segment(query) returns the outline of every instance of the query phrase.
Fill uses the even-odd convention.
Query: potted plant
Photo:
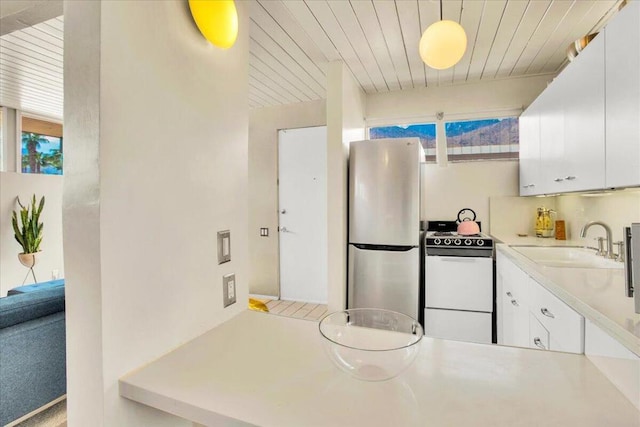
[[[18,255],[20,262],[26,267],[31,269],[36,263],[35,254],[40,251],[40,245],[43,235],[43,223],[38,221],[44,206],[45,200],[44,195],[36,206],[36,197],[34,193],[30,204],[25,206],[21,203],[19,197],[17,197],[17,202],[20,207],[19,215],[21,224],[19,226],[18,216],[18,212],[14,211],[12,215],[12,224],[16,241],[21,245],[23,252]]]

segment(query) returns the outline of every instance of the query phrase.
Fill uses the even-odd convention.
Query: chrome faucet
[[[613,245],[611,231],[610,227],[604,223],[600,221],[591,221],[584,225],[581,230],[580,235],[582,238],[586,237],[587,231],[591,226],[595,225],[599,225],[603,227],[606,233],[607,251],[604,256],[611,259],[617,258],[613,251]]]

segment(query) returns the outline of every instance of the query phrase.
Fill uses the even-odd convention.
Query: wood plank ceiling
[[[460,22],[468,36],[468,48],[462,60],[453,68],[442,71],[430,70],[418,56],[418,45],[421,34],[429,25],[439,19],[439,0],[251,0],[250,11],[249,106],[253,108],[321,99],[326,98],[326,69],[330,61],[343,61],[366,94],[529,75],[558,73],[566,63],[566,49],[571,42],[582,36],[599,30],[617,10],[621,0],[443,0],[443,18]],[[62,119],[63,103],[62,53],[63,49],[63,18],[59,17],[0,36],[0,104],[55,118]]]
[[[0,37],[0,105],[7,106],[36,114],[61,120],[63,115],[63,17],[57,17],[27,28],[15,31]]]
[[[325,98],[328,62],[342,60],[366,94],[530,75],[558,73],[566,64],[566,47],[578,38],[599,30],[618,9],[621,0],[443,0],[443,18],[459,22],[465,29],[468,40],[467,50],[461,61],[452,68],[441,71],[432,70],[421,61],[417,50],[420,36],[428,26],[440,18],[439,0],[256,0],[251,3],[249,103],[251,107],[271,106]]]

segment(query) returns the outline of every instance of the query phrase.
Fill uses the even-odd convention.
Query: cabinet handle
[[[536,346],[541,349],[546,350],[546,348],[542,343],[540,338],[539,337],[535,337],[533,341]]]
[[[516,306],[520,306],[519,305],[515,299],[512,299],[511,301],[512,305]]]
[[[556,182],[560,182],[564,180],[564,178],[557,178],[553,180]]]
[[[577,178],[574,176],[567,176],[563,179],[568,180],[574,180]]]
[[[555,316],[546,308],[541,308],[541,313],[546,316],[551,318],[555,318]]]
[[[506,292],[506,294],[508,297],[512,297],[512,293],[510,292]]]

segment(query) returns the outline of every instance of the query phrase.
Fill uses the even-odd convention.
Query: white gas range
[[[433,337],[473,342],[490,343],[494,341],[493,325],[494,297],[494,278],[493,241],[490,236],[480,233],[473,235],[459,235],[455,232],[457,225],[455,221],[429,221],[425,238],[425,274],[424,278],[425,294],[425,311],[424,320],[425,334]]]

